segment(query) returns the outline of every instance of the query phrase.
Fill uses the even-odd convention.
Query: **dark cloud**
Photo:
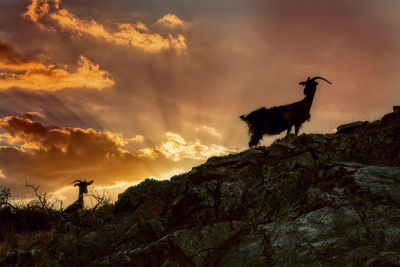
[[[5,43],[0,40],[0,62],[5,65],[2,67],[23,65],[33,63],[38,63],[32,59],[29,59],[23,58],[18,54],[16,53],[11,45]]]
[[[0,111],[0,117],[10,116],[14,116],[28,112],[36,112],[42,115],[42,116],[34,118],[44,124],[50,125],[48,124],[85,128],[102,129],[101,121],[84,109],[84,106],[76,105],[72,105],[68,100],[63,98],[63,93],[57,94],[42,91],[34,92],[29,92],[22,90],[8,90],[6,91],[0,91],[0,106],[3,108]]]

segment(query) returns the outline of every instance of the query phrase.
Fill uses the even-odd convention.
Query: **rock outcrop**
[[[338,266],[400,266],[400,119],[396,112],[378,121],[358,123],[341,127],[339,132],[334,134],[303,134],[299,136],[275,141],[271,146],[249,149],[238,154],[211,158],[204,164],[194,168],[188,173],[176,176],[167,181],[159,181],[148,179],[120,195],[113,215],[101,218],[90,214],[81,216],[79,220],[69,227],[62,227],[49,242],[36,243],[26,249],[41,252],[29,255],[29,266],[53,265],[126,266]]]

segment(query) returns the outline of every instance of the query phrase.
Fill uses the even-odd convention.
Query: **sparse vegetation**
[[[111,195],[105,190],[103,189],[101,193],[91,188],[89,193],[86,195],[90,197],[89,199],[91,206],[90,204],[92,210],[97,210],[95,209],[102,208],[112,206],[115,201]]]
[[[34,198],[30,201],[19,204],[14,204],[11,188],[5,187],[0,187],[0,258],[4,256],[11,251],[22,248],[31,249],[37,244],[45,242],[50,242],[57,231],[62,231],[66,224],[72,225],[77,228],[87,225],[93,226],[89,223],[82,223],[85,218],[77,218],[64,213],[62,201],[55,199],[49,194],[41,192],[39,186],[26,183],[26,187],[32,191]],[[84,217],[89,218],[95,218],[108,217],[112,212],[114,205],[112,201],[112,197],[105,191],[100,193],[92,189],[88,197],[90,200],[91,208],[85,210]]]

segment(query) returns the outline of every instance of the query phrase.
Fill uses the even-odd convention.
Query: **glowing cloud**
[[[143,143],[145,139],[144,136],[140,135],[136,135],[135,137],[131,138],[130,138],[126,141],[133,142]]]
[[[107,71],[101,70],[99,66],[93,63],[88,59],[81,55],[78,61],[78,67],[76,71],[71,73],[64,69],[58,68],[54,65],[46,66],[40,62],[29,59],[25,60],[20,58],[16,55],[9,53],[7,57],[0,57],[0,69],[6,70],[2,72],[0,70],[0,89],[6,89],[14,87],[23,88],[34,90],[44,90],[53,91],[65,88],[90,88],[101,89],[112,86],[114,82]],[[2,52],[0,45],[0,56]]]
[[[59,9],[59,6],[61,2],[61,0],[32,0],[32,3],[27,7],[27,11],[23,14],[24,17],[32,21],[37,23],[42,19],[49,13],[51,9]]]
[[[187,48],[184,35],[179,34],[174,38],[170,33],[166,38],[157,33],[148,33],[149,30],[146,25],[140,22],[135,24],[117,23],[117,31],[113,32],[108,30],[101,24],[93,20],[84,20],[77,17],[65,9],[59,9],[60,0],[41,0],[43,1],[33,0],[27,11],[24,15],[27,19],[39,24],[42,19],[47,16],[58,24],[62,29],[74,32],[80,35],[85,34],[93,37],[102,39],[110,43],[122,46],[132,47],[141,49],[147,52],[157,52],[168,49],[175,49],[181,51]],[[183,21],[174,15],[168,14],[158,21],[163,25],[168,25],[168,27],[175,27],[183,24]],[[53,7],[54,12],[51,11]]]
[[[162,37],[160,34],[154,33],[141,32],[140,30],[147,29],[143,23],[137,24],[140,26],[129,24],[117,24],[118,30],[120,31],[110,32],[102,25],[93,20],[89,21],[82,20],[78,18],[65,9],[61,9],[56,13],[50,15],[51,18],[57,22],[62,28],[82,34],[87,34],[97,38],[101,38],[108,42],[123,46],[128,46],[142,49],[148,52],[157,52],[161,50],[172,48],[179,50],[186,49],[185,38],[180,34],[175,38],[171,35],[167,38]]]
[[[218,138],[222,138],[221,132],[220,134],[215,128],[209,126],[203,125],[201,127],[197,127],[195,128],[196,132],[200,132],[203,131],[209,134]]]
[[[166,158],[176,162],[186,159],[199,160],[204,160],[210,157],[215,156],[225,155],[231,153],[237,152],[236,150],[227,148],[221,145],[212,144],[210,145],[206,145],[202,144],[200,140],[188,142],[180,135],[172,132],[167,132],[166,134],[167,140],[161,144],[157,145],[155,149],[147,148],[141,149],[140,151],[142,155],[147,156],[151,158],[155,158],[157,156],[157,152],[163,154]]]
[[[67,127],[45,126],[31,119],[28,114],[23,117],[11,116],[0,118],[0,137],[5,146],[0,146],[0,162],[1,178],[6,181],[6,186],[23,189],[25,181],[38,184],[46,191],[64,187],[78,177],[94,179],[97,186],[108,186],[120,182],[133,182],[149,177],[164,177],[169,172],[176,169],[180,172],[193,164],[192,158],[203,159],[208,154],[220,154],[225,148],[208,147],[197,142],[187,143],[178,134],[167,133],[168,140],[157,148],[152,150],[157,156],[152,158],[144,154],[137,154],[126,150],[124,146],[127,142],[121,135],[110,131]],[[190,158],[185,162],[175,163],[175,161]],[[175,150],[179,155],[172,156]],[[139,134],[136,139],[141,140]]]
[[[98,184],[103,183],[109,179],[133,177],[144,178],[145,174],[145,168],[141,167],[144,162],[141,158],[123,149],[123,142],[118,134],[107,131],[97,131],[93,129],[85,129],[69,127],[47,127],[28,118],[20,117],[5,117],[0,120],[0,128],[4,133],[1,138],[9,145],[0,147],[0,168],[4,176],[12,178],[11,182],[16,186],[22,185],[25,178],[42,185],[48,189],[67,184],[77,176],[88,175],[95,178]]]
[[[14,117],[5,117],[0,120],[0,127],[6,132],[5,136],[10,144],[13,144],[22,149],[28,148],[33,150],[30,152],[53,152],[57,151],[65,153],[70,153],[78,155],[88,154],[92,151],[102,152],[104,157],[120,156],[127,152],[122,148],[123,142],[118,135],[107,131],[96,131],[92,129],[84,129],[67,127],[63,128],[59,128],[54,126],[50,127],[46,127],[39,123],[28,118]]]
[[[182,27],[186,26],[187,24],[187,23],[180,19],[180,18],[173,14],[168,13],[168,14],[159,19],[156,23],[165,27],[171,28]]]

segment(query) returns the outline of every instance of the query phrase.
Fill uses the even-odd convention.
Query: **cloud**
[[[45,115],[39,112],[31,111],[32,112],[27,112],[24,114],[24,118],[25,117],[29,119],[34,120],[34,118],[37,118],[35,117],[45,119],[46,117]]]
[[[143,143],[145,139],[144,136],[140,135],[136,135],[135,137],[131,138],[130,138],[126,141],[133,142]]]
[[[180,18],[173,14],[172,14],[169,13],[158,20],[157,20],[156,24],[162,25],[162,26],[170,28],[182,27],[187,26],[187,23],[180,19]]]
[[[0,71],[0,85],[0,89],[6,89],[14,87],[23,88],[33,90],[42,90],[53,91],[65,88],[90,88],[101,89],[112,86],[114,82],[107,71],[101,70],[99,66],[93,63],[87,58],[81,55],[78,61],[78,66],[75,72],[70,72],[63,68],[57,67],[54,65],[46,65],[36,60],[28,58],[24,58],[15,52],[11,46],[4,43],[0,43]]]
[[[0,147],[0,168],[5,185],[21,189],[26,181],[40,185],[44,191],[55,190],[68,185],[71,181],[79,178],[84,179],[94,179],[97,185],[109,185],[124,181],[128,182],[135,181],[148,177],[156,177],[173,169],[182,170],[192,166],[196,160],[203,159],[209,155],[221,154],[224,149],[214,145],[210,147],[203,145],[198,141],[190,143],[183,140],[179,135],[168,133],[168,140],[153,150],[154,158],[142,153],[138,154],[128,151],[124,147],[127,141],[119,134],[104,130],[85,129],[70,127],[45,126],[28,117],[8,116],[0,119],[1,142],[7,144]],[[137,139],[142,139],[138,134]],[[175,151],[177,155],[172,155]]]
[[[32,2],[29,6],[28,4],[27,11],[22,15],[26,18],[32,21],[37,23],[46,16],[50,11],[59,9],[59,5],[61,4],[61,0],[32,0]]]
[[[187,149],[200,138],[200,145],[218,144],[227,147],[246,147],[248,140],[246,125],[238,119],[239,115],[264,106],[268,107],[298,101],[304,96],[298,83],[308,76],[319,75],[328,78],[334,85],[320,84],[312,108],[310,121],[304,125],[302,132],[327,131],[349,120],[375,119],[391,109],[400,96],[398,71],[399,59],[399,18],[393,8],[394,1],[367,1],[361,6],[352,1],[274,1],[264,1],[257,6],[253,2],[237,1],[237,13],[227,12],[233,6],[207,1],[208,5],[190,1],[174,9],[170,4],[158,1],[84,1],[66,1],[57,8],[52,3],[48,9],[39,9],[37,22],[46,28],[40,28],[18,17],[32,1],[6,1],[0,2],[3,12],[0,35],[3,40],[12,40],[28,57],[37,51],[66,62],[74,61],[82,54],[111,74],[116,83],[112,90],[61,90],[54,92],[19,90],[0,90],[0,117],[21,114],[27,111],[37,111],[46,115],[46,119],[36,118],[44,125],[56,125],[117,131],[132,139],[138,134],[145,136],[144,142],[129,142],[121,148],[136,152],[141,148],[155,158],[146,157],[148,164],[167,157],[156,148],[167,141],[166,132],[179,133],[187,144],[181,145]],[[158,34],[164,39],[168,39],[168,33],[182,33],[188,46],[188,56],[176,58],[175,53],[143,53],[143,48],[133,46],[130,42],[136,31],[142,34]],[[189,29],[163,27],[155,22],[169,12],[191,22]],[[68,66],[56,65],[69,73],[76,73],[75,61]],[[224,138],[219,138],[201,125],[213,126]],[[29,147],[17,152],[19,156],[29,157]],[[53,18],[53,14],[65,19],[63,26]],[[264,136],[264,145],[278,138]],[[144,168],[132,169],[132,176],[142,172]],[[34,159],[40,154],[34,154],[28,168],[32,171]],[[49,61],[36,60],[47,68]],[[125,30],[119,27],[123,22],[129,22]],[[156,52],[171,49],[166,45]],[[12,179],[7,168],[2,172]],[[64,173],[73,172],[62,167]],[[166,164],[171,164],[172,160],[165,159]],[[35,57],[21,58],[35,60]],[[180,158],[184,152],[178,152]],[[128,28],[133,28],[131,35]]]
[[[170,34],[166,38],[157,33],[148,33],[149,30],[145,24],[140,22],[134,24],[124,23],[116,23],[117,30],[113,31],[107,30],[105,26],[93,20],[84,20],[79,18],[67,10],[59,8],[60,2],[59,0],[52,1],[48,0],[39,1],[33,0],[27,11],[24,15],[27,19],[41,25],[41,20],[46,17],[56,22],[58,26],[65,30],[81,35],[85,34],[95,38],[101,39],[111,44],[142,49],[147,52],[159,52],[168,49],[174,49],[178,51],[183,51],[187,49],[185,38],[182,34],[177,34],[175,37]],[[174,27],[184,23],[179,18],[172,14],[168,14],[162,18],[160,23]]]
[[[102,25],[93,20],[89,21],[82,20],[78,18],[65,9],[62,9],[55,13],[49,16],[58,23],[62,28],[82,34],[87,34],[93,37],[102,39],[110,43],[123,46],[138,48],[148,52],[156,52],[167,49],[173,48],[179,51],[186,49],[185,37],[179,33],[176,38],[170,35],[166,39],[157,33],[140,32],[146,27],[143,23],[137,24],[138,26],[126,23],[117,24],[118,31],[112,32],[109,31]]]
[[[209,126],[203,125],[200,127],[196,127],[196,132],[200,132],[203,131],[213,136],[218,138],[222,138],[222,134],[218,132],[215,128]]]
[[[14,145],[23,150],[28,149],[31,153],[44,152],[59,152],[66,153],[72,156],[86,157],[90,160],[91,157],[107,156],[108,157],[121,157],[126,151],[122,149],[123,144],[118,135],[105,131],[96,131],[92,129],[84,129],[67,127],[61,128],[55,126],[47,127],[28,118],[16,117],[5,117],[0,120],[0,126],[6,134],[5,135],[9,143]],[[98,152],[98,155],[92,155],[92,152]]]
[[[214,156],[218,156],[227,154],[237,152],[237,150],[227,148],[221,145],[212,144],[208,145],[203,144],[200,140],[191,141],[187,141],[180,135],[176,133],[167,132],[165,141],[159,145],[157,145],[154,149],[150,148],[145,148],[140,150],[141,154],[152,158],[156,158],[157,154],[161,153],[168,159],[175,161],[180,161],[186,159],[200,160],[204,160],[210,157]]]
[[[62,128],[53,126],[47,127],[28,118],[18,117],[5,117],[0,120],[0,128],[4,132],[3,136],[9,145],[0,147],[0,168],[10,184],[19,187],[26,180],[39,184],[45,189],[54,189],[61,185],[66,184],[77,177],[94,177],[98,185],[110,179],[138,176],[143,175],[143,167],[138,167],[143,163],[139,157],[123,149],[123,143],[117,135],[108,131],[97,131],[93,129],[86,129],[67,127]],[[137,168],[137,172],[133,171]]]
[[[33,59],[29,58],[23,58],[22,56],[15,52],[12,46],[3,42],[0,39],[0,70],[20,71],[27,70],[41,70],[46,69],[45,65]]]

